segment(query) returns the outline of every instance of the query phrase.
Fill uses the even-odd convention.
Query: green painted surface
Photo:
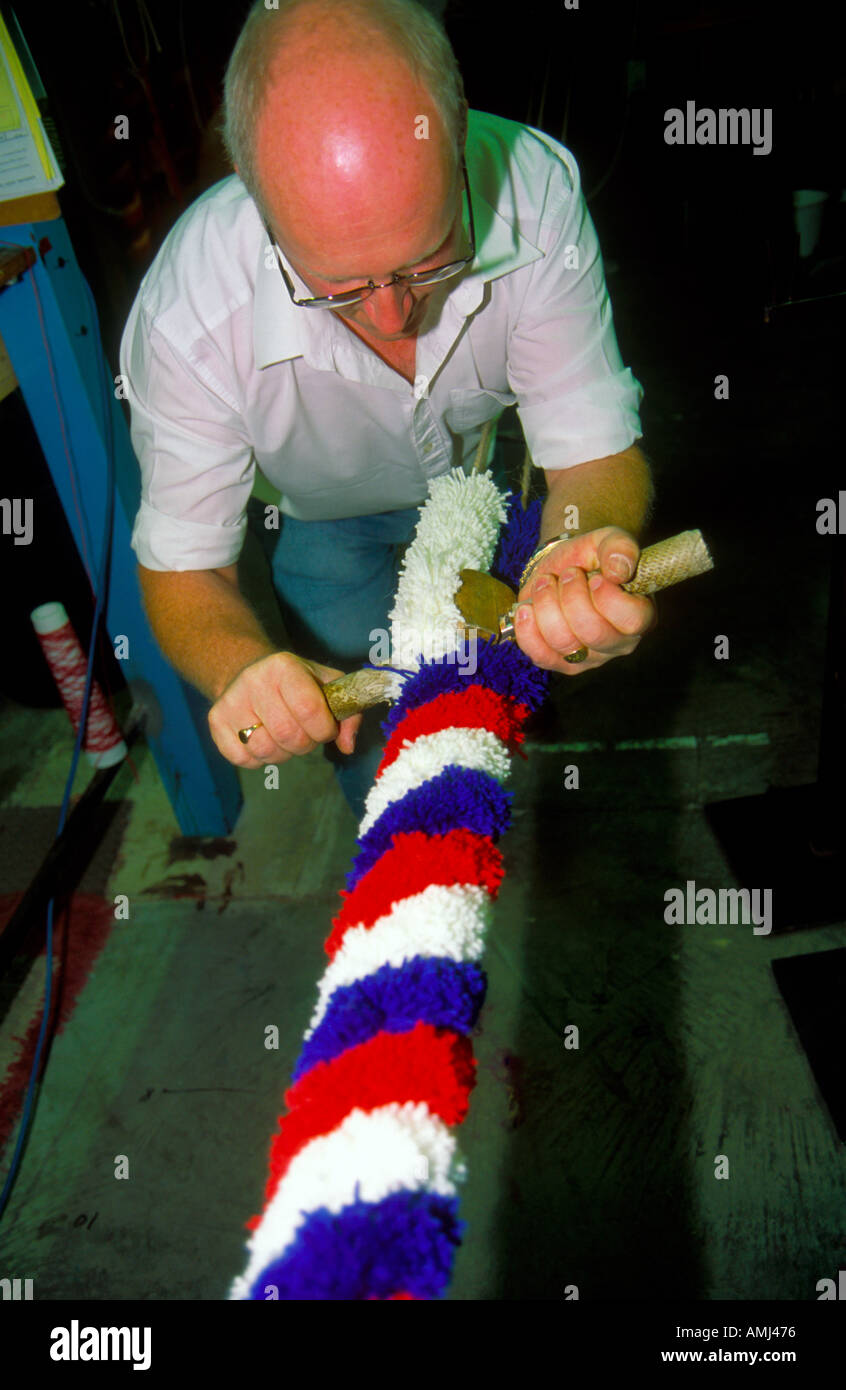
[[[485,951],[488,995],[474,1038],[479,1077],[458,1139],[469,1168],[460,1203],[468,1234],[457,1255],[449,1300],[557,1299],[574,1283],[583,1298],[804,1299],[814,1297],[815,1281],[837,1270],[846,1193],[843,1157],[772,979],[770,958],[844,943],[844,927],[766,940],[743,928],[668,927],[663,920],[663,889],[692,877],[715,884],[731,882],[699,809],[665,804],[668,778],[683,799],[686,753],[663,749],[659,791],[650,810],[637,763],[606,761],[562,804],[563,761],[530,744],[528,761],[514,763],[515,818],[505,846],[507,872]],[[262,1206],[269,1144],[325,965],[323,946],[352,850],[355,826],[319,762],[302,762],[277,794],[245,777],[247,804],[231,849],[179,859],[161,876],[175,827],[162,820],[158,858],[150,839],[161,792],[146,761],[131,813],[146,829],[110,876],[109,894],[132,884],[130,922],[117,923],[64,1033],[55,1040],[21,1174],[3,1227],[5,1267],[34,1280],[36,1298],[221,1299],[244,1263],[244,1222]],[[195,898],[172,899],[176,876],[195,874]],[[308,855],[300,823],[314,814],[315,854]],[[264,1049],[265,1028],[279,1027],[279,1051]],[[723,777],[735,776],[737,749],[723,755]],[[729,1181],[713,1176],[720,1153],[729,1158]],[[129,1181],[114,1178],[119,1154],[129,1159]],[[268,890],[269,863],[275,862],[283,890]],[[565,1029],[576,1027],[579,1048],[564,1047]],[[143,891],[142,843],[151,889]]]

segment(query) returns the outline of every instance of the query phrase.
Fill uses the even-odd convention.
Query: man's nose
[[[362,304],[363,310],[376,329],[385,333],[399,332],[404,326],[413,308],[413,296],[408,287],[400,284],[396,284],[376,289]]]

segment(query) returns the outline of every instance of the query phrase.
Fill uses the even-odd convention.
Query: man
[[[237,765],[255,769],[335,742],[336,770],[357,813],[375,767],[374,752],[353,751],[362,716],[335,723],[320,685],[367,658],[374,630],[386,628],[397,572],[397,551],[412,535],[429,479],[470,461],[484,423],[516,401],[531,455],[548,479],[541,540],[558,536],[577,507],[578,534],[549,550],[520,596],[516,640],[537,665],[570,676],[632,651],[654,620],[653,604],[619,588],[633,571],[650,496],[649,467],[638,447],[640,387],[619,357],[596,238],[570,154],[544,134],[466,108],[460,75],[442,29],[414,0],[280,0],[278,11],[255,5],[232,55],[225,82],[226,142],[237,173],[202,196],[175,225],[141,286],[120,345],[144,490],[133,537],[147,614],[164,654],[211,700],[210,729],[221,754]],[[256,462],[279,490],[283,518],[272,573],[296,652],[277,651],[238,591],[237,567]]]

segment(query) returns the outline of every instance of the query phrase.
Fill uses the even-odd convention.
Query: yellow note
[[[19,128],[21,122],[19,110],[5,64],[0,63],[0,133]]]
[[[0,44],[24,111],[24,116],[35,144],[39,158],[47,178],[52,180],[56,171],[51,155],[41,131],[38,109],[7,27],[0,15]],[[10,101],[14,104],[14,98],[7,79],[6,84]],[[14,120],[12,128],[19,126],[19,120]]]

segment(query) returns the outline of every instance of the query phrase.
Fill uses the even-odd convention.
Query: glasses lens
[[[434,271],[420,272],[410,278],[413,284],[427,284],[439,282],[457,274],[466,266],[466,261],[453,262]]]
[[[363,295],[359,289],[348,289],[341,295],[327,295],[323,297],[318,297],[317,304],[325,304],[331,309],[338,309],[339,304],[357,304],[359,299],[367,299],[369,291]]]
[[[342,293],[329,297],[316,297],[302,302],[304,307],[321,307],[334,308],[354,304],[368,297],[370,292],[352,291]]]

